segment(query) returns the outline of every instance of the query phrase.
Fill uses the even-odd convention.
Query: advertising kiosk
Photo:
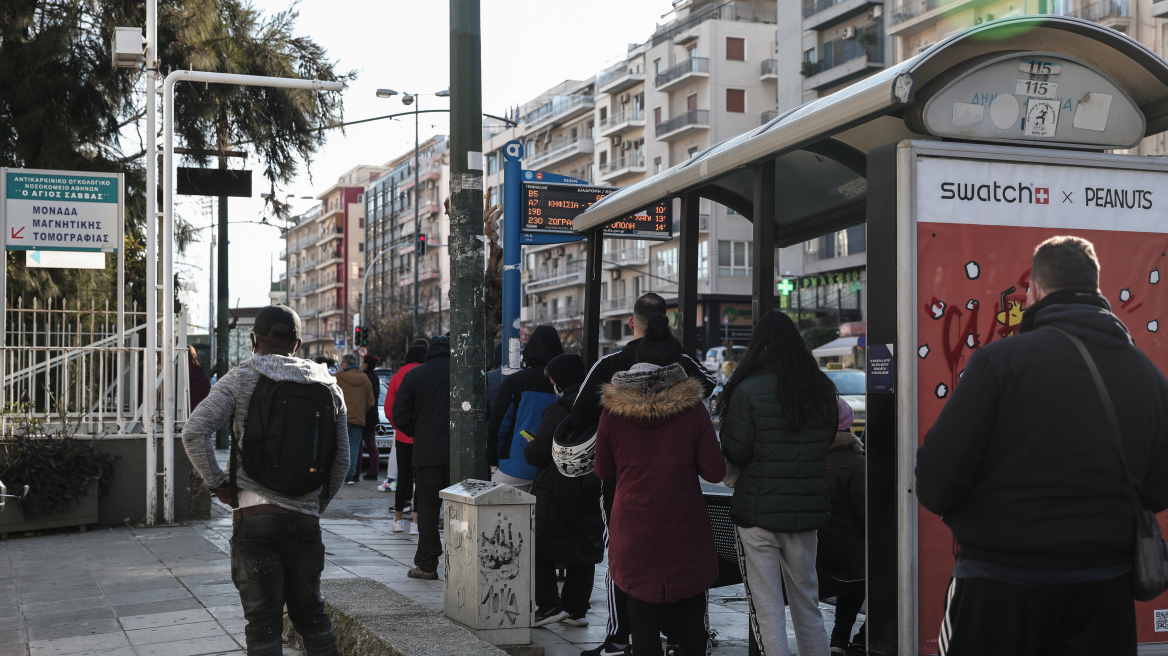
[[[1168,160],[1119,154],[1168,128],[1168,64],[1128,36],[1081,19],[1032,15],[990,22],[942,41],[916,57],[839,92],[785,113],[762,127],[719,144],[676,167],[604,198],[576,219],[572,229],[589,237],[586,360],[597,359],[601,228],[609,221],[672,197],[681,200],[678,336],[691,353],[694,347],[699,198],[728,206],[753,221],[753,298],[755,318],[775,307],[775,249],[866,222],[868,259],[867,317],[868,635],[870,654],[937,655],[945,591],[955,560],[955,540],[941,519],[919,506],[914,490],[915,451],[961,377],[965,361],[979,348],[1016,334],[1025,305],[1031,253],[1040,240],[1065,233],[1093,241],[1101,262],[1101,289],[1141,350],[1168,373],[1168,338],[1160,327],[1168,318],[1168,283],[1159,282],[1168,265]],[[1140,654],[1168,654],[1168,595],[1136,606]]]

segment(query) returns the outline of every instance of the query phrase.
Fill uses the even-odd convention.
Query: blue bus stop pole
[[[512,140],[504,145],[504,179],[503,190],[504,224],[503,228],[502,335],[504,350],[504,360],[502,371],[504,376],[517,372],[521,367],[520,322],[521,292],[521,256],[520,229],[522,202],[521,194],[522,158],[523,148],[520,142]]]

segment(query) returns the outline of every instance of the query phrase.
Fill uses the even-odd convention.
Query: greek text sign
[[[10,169],[5,172],[4,217],[5,242],[7,250],[60,250],[90,252],[116,252],[122,212],[120,181],[118,174],[60,171],[39,171]]]

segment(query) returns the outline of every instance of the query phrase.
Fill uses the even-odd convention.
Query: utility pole
[[[217,262],[218,272],[216,338],[218,344],[216,366],[218,380],[222,380],[228,371],[229,363],[229,317],[228,236],[228,197],[218,196],[218,255]],[[218,428],[216,439],[216,449],[230,448],[229,427],[226,423]],[[219,160],[219,169],[227,169],[226,158],[221,156]],[[221,150],[226,145],[220,142]]]
[[[480,0],[450,0],[450,90],[451,94],[450,187],[450,229],[451,386],[450,409],[452,423],[450,473],[451,482],[473,479],[488,480],[489,473],[486,461],[485,354],[485,296],[483,200]]]
[[[420,95],[414,95],[415,135],[414,182],[414,242],[413,303],[413,338],[417,340],[420,335],[419,330],[419,271],[422,264],[418,247],[420,231],[420,205],[419,180],[420,152],[418,110],[420,106]]]

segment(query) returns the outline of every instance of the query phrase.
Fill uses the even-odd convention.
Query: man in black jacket
[[[637,362],[636,354],[650,315],[667,313],[666,303],[661,296],[650,292],[640,297],[634,305],[631,323],[634,338],[620,351],[604,356],[593,365],[581,387],[571,411],[571,429],[578,434],[596,431],[602,409],[600,396],[603,386],[611,382],[614,374],[628,370]],[[630,625],[627,607],[627,595],[606,575],[609,608],[616,610],[609,615],[606,641],[595,649],[582,652],[582,656],[621,656],[631,653],[629,646]],[[708,397],[717,385],[716,377],[683,351],[678,360],[688,376],[695,379],[702,385],[704,396]],[[606,523],[612,511],[615,488],[615,481],[603,483],[602,492]],[[607,529],[604,537],[607,545]]]
[[[1055,326],[1082,339],[1097,364],[1116,410],[1130,474],[1144,508],[1159,512],[1168,505],[1168,380],[1133,344],[1127,330],[1098,289],[1099,266],[1091,243],[1075,237],[1056,237],[1039,244],[1034,253],[1027,305],[1018,335],[978,349],[969,360],[959,382],[917,453],[917,494],[923,506],[942,517],[960,545],[939,640],[941,655],[1135,655],[1136,629],[1130,580],[1135,514],[1120,455],[1089,369],[1074,344],[1066,336],[1043,327]]]
[[[393,405],[393,425],[404,433],[414,437],[413,458],[415,493],[415,521],[419,528],[419,538],[414,567],[406,574],[411,578],[436,580],[438,560],[443,551],[439,530],[440,491],[449,485],[449,460],[450,346],[448,337],[438,336],[430,342],[425,363],[410,370],[403,378]]]

